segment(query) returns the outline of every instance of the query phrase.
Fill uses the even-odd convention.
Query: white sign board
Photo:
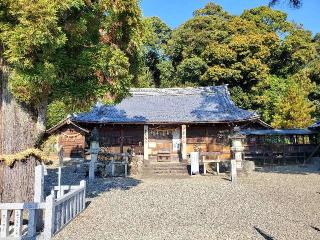
[[[156,142],[149,142],[149,148],[156,148]]]
[[[173,145],[173,151],[176,151],[177,152],[181,150],[181,140],[180,131],[178,127],[173,133],[172,143]]]
[[[191,167],[191,175],[196,174],[200,173],[199,172],[199,152],[192,152],[190,153]]]

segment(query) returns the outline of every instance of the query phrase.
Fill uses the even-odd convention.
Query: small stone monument
[[[243,165],[243,152],[244,148],[243,145],[243,141],[245,138],[245,136],[240,133],[240,128],[235,126],[233,135],[229,136],[232,141],[232,145],[231,149],[232,153],[231,166],[231,180],[232,182],[236,182],[237,177],[238,173],[242,171]]]
[[[233,154],[233,158],[236,162],[236,167],[238,171],[241,171],[243,167],[243,153],[244,149],[243,145],[243,141],[245,138],[245,136],[240,133],[240,129],[239,127],[235,127],[234,129],[234,133],[233,134],[230,138],[232,141],[232,145],[231,149]]]
[[[89,167],[89,180],[91,181],[95,179],[95,173],[97,166],[97,162],[99,150],[100,150],[99,145],[99,137],[97,128],[94,128],[91,134],[91,138],[90,149],[91,159]]]
[[[232,182],[236,182],[237,176],[237,164],[235,159],[232,159],[231,162],[231,180]]]
[[[199,152],[192,152],[190,153],[191,169],[191,176],[194,175],[199,174]]]

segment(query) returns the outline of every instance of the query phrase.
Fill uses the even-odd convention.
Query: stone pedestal
[[[238,172],[241,172],[243,168],[243,153],[244,149],[243,144],[243,139],[245,138],[244,136],[239,134],[236,134],[231,137],[232,141],[232,145],[231,149],[233,154],[233,160],[235,160],[236,164],[236,168]]]
[[[190,153],[191,169],[191,176],[194,175],[199,174],[199,152],[192,152]]]
[[[231,160],[231,180],[232,182],[236,182],[237,178],[237,164],[236,160]]]

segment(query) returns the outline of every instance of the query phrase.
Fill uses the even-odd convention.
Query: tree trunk
[[[41,117],[40,124],[37,120],[37,115],[34,110],[27,106],[23,104],[16,101],[11,93],[9,89],[8,83],[8,79],[10,72],[9,67],[5,65],[4,61],[0,58],[0,154],[10,154],[18,152],[34,146],[38,139],[40,133],[44,131],[44,122],[45,118]],[[43,115],[43,111],[42,113],[38,115]]]

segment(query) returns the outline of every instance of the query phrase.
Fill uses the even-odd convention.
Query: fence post
[[[114,158],[111,162],[111,174],[113,178],[115,175],[115,161]]]
[[[36,203],[40,203],[44,201],[44,166],[42,165],[38,165],[35,169],[34,191],[34,202]],[[34,219],[35,219],[36,231],[40,231],[43,225],[43,210],[37,209],[34,214],[35,214]]]
[[[86,182],[87,181],[83,180],[80,182],[80,186],[84,188],[83,194],[82,198],[83,197],[82,203],[83,203],[81,210],[85,209],[86,199]]]
[[[37,165],[35,169],[35,173],[34,190],[34,202],[38,203],[43,202],[44,198],[44,167],[41,165]]]
[[[9,234],[9,217],[8,210],[1,210],[1,233],[0,237],[2,238],[6,238]]]
[[[45,239],[49,239],[53,236],[54,232],[55,224],[55,196],[52,194],[46,197],[45,208],[45,222],[44,235]]]
[[[14,210],[14,236],[16,237],[20,237],[22,233],[23,217],[22,212],[23,214],[23,210],[17,209],[19,210]]]
[[[129,156],[127,155],[125,155],[125,178],[127,178],[128,174],[128,170]]]
[[[36,209],[29,209],[29,213],[28,230],[28,237],[32,238],[33,237],[36,235],[36,226],[37,218],[36,211],[37,213]]]

